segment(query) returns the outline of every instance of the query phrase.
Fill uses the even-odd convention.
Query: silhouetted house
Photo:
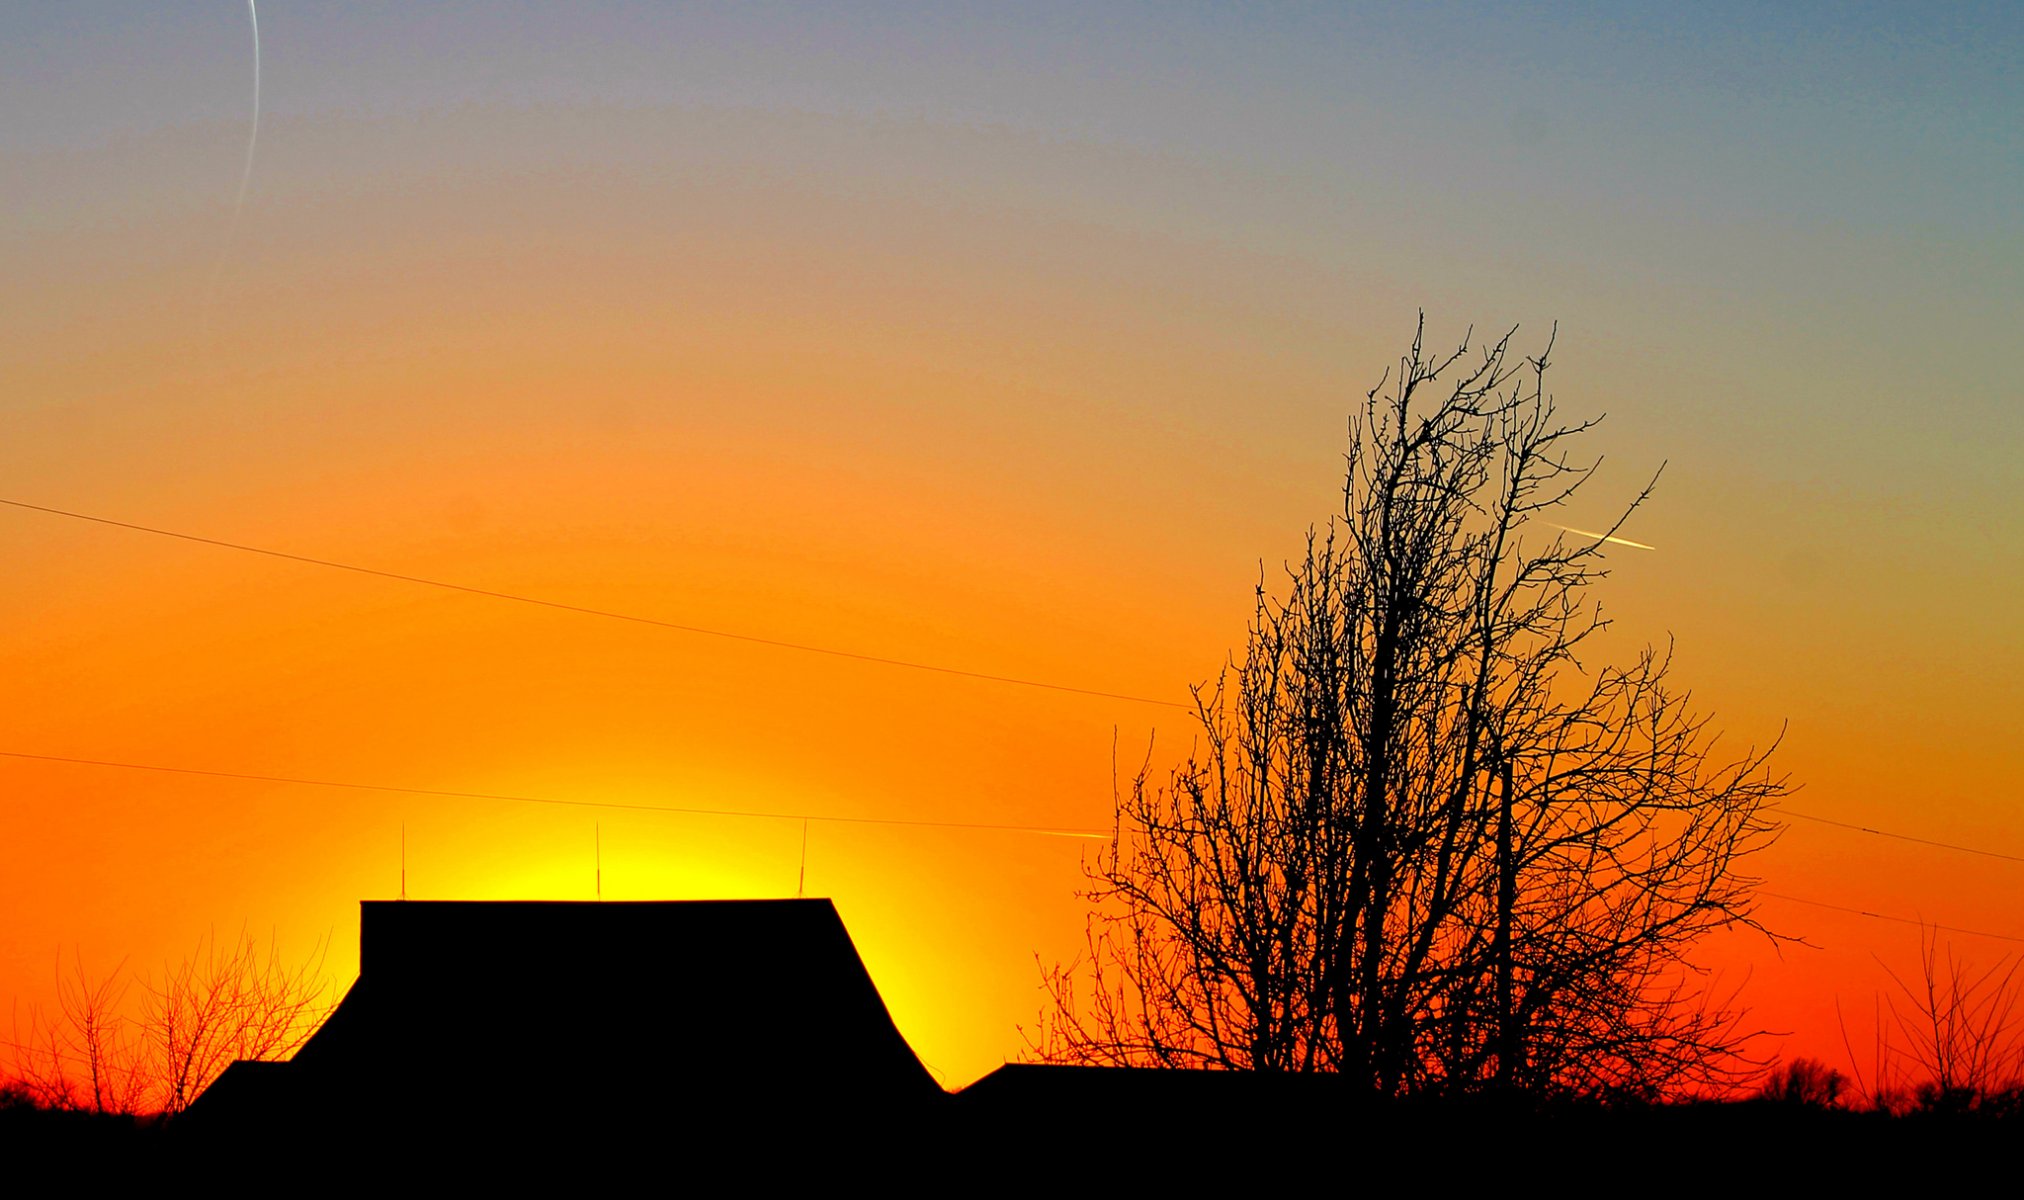
[[[1399,1135],[1336,1077],[1009,1064],[951,1097],[933,1081],[895,1026],[829,900],[624,903],[363,902],[359,976],[332,1016],[288,1063],[234,1063],[179,1123],[200,1153],[276,1153],[378,1175],[388,1164],[421,1162],[462,1173],[558,1172],[583,1162],[686,1163],[716,1179],[726,1170],[750,1173],[749,1182],[858,1173],[879,1177],[941,1165],[1045,1163],[1099,1174],[1122,1165],[1120,1147],[1175,1144],[1166,1168],[1180,1176],[1202,1167],[1200,1133],[1290,1136],[1329,1145],[1353,1127],[1366,1137]]]
[[[1009,1064],[951,1097],[937,1086],[897,1031],[834,908],[826,899],[661,903],[367,902],[362,905],[360,975],[334,1014],[289,1063],[235,1063],[176,1124],[173,1147],[238,1187],[329,1182],[332,1176],[376,1186],[558,1183],[577,1190],[640,1179],[661,1186],[753,1191],[806,1183],[1003,1190],[1240,1186],[1249,1192],[1271,1173],[1361,1161],[1443,1169],[1454,1179],[1490,1179],[1489,1167],[1577,1151],[1583,1179],[1622,1180],[1657,1147],[1716,1149],[1728,1182],[1786,1151],[1786,1134],[1853,1163],[1878,1146],[1925,1164],[1938,1156],[1907,1153],[1929,1142],[1950,1152],[2014,1146],[1998,1122],[1973,1130],[1845,1113],[1782,1115],[1761,1105],[1527,1107],[1492,1098],[1382,1102],[1340,1076]],[[1761,1137],[1768,1111],[1779,1137]]]
[[[756,1131],[841,1133],[855,1139],[916,1132],[947,1100],[892,1022],[834,907],[826,899],[628,903],[364,901],[358,979],[325,1025],[287,1063],[237,1063],[194,1104],[185,1123],[197,1137],[296,1143],[334,1138],[450,1148],[458,1145],[598,1141],[684,1145],[703,1153]]]
[[[1866,1162],[1885,1152],[1906,1162],[1971,1161],[2015,1150],[2009,1124],[1937,1122],[1771,1105],[1527,1105],[1496,1097],[1383,1102],[1334,1076],[1009,1064],[951,1097],[936,1085],[895,1028],[832,904],[825,900],[637,903],[364,902],[359,977],[331,1018],[289,1063],[234,1063],[176,1125],[177,1147],[236,1187],[327,1183],[332,1174],[377,1185],[448,1184],[564,1182],[574,1190],[630,1181],[750,1191],[806,1183],[1003,1190],[1242,1186],[1358,1162],[1447,1172],[1443,1180],[1492,1180],[1512,1165],[1572,1153],[1581,1179],[1620,1180],[1649,1167],[1655,1146],[1702,1163],[1701,1181],[1732,1184],[1777,1161],[1803,1161],[1811,1184],[1820,1161]],[[36,1152],[48,1152],[50,1122],[41,1123]],[[1817,1153],[1792,1157],[1795,1138]]]

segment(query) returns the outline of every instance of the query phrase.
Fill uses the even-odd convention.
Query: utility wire
[[[1856,915],[1866,918],[2016,943],[2024,943],[2024,937],[1959,927],[1880,913],[1868,910],[1807,899],[1758,888],[1756,894],[1789,902]]]
[[[174,539],[489,598],[789,650],[1006,684],[1175,708],[1187,707],[1179,702],[976,671],[733,632],[481,588],[169,530],[0,497],[2,505]],[[441,797],[682,814],[854,824],[1015,832],[1090,838],[1108,836],[1098,830],[1010,824],[830,816],[796,813],[637,804],[411,788],[2,751],[0,757],[294,785]],[[1900,841],[2024,864],[2024,856],[1934,840],[1782,808],[1779,815]],[[2022,937],[1932,923],[1760,890],[1767,897],[1881,920],[2022,943]]]
[[[216,547],[477,596],[700,635],[887,666],[1080,695],[1187,710],[1188,705],[1175,701],[983,672],[753,635],[470,586],[164,529],[0,497],[0,505]]]
[[[830,816],[781,812],[650,805],[430,789],[312,779],[0,750],[0,756],[16,759],[307,786],[429,796],[702,815],[751,817],[755,818],[1038,833],[1077,837],[1109,836],[1106,832],[1092,828]],[[2024,862],[2024,856],[1941,841],[1780,809],[1777,814],[1891,839],[2012,862]]]
[[[408,787],[392,785],[338,781],[2,750],[0,756],[20,760],[302,786],[420,796],[675,814],[825,823],[1009,832],[1091,839],[1110,837],[1109,832],[1089,827],[1055,826],[895,818],[837,816],[794,812],[659,805]],[[1805,818],[1883,836],[1962,852],[2015,860],[2017,856],[1862,827],[1823,818]],[[1758,889],[1760,895],[1881,920],[1917,925],[1930,923]],[[1935,929],[2024,943],[2024,938],[1932,923]]]
[[[7,1038],[0,1038],[0,1045],[11,1047],[18,1051],[26,1051],[36,1055],[46,1055],[58,1061],[89,1067],[91,1063],[89,1059],[67,1051],[17,1041]]]
[[[1871,835],[2024,864],[2024,856],[1941,841],[1870,827],[1780,808],[1776,812],[1777,816],[1790,817],[1832,826]]]
[[[1022,833],[1075,838],[1108,838],[1109,832],[1090,828],[892,818],[837,816],[806,813],[659,805],[416,788],[388,785],[301,778],[0,750],[0,757],[24,760],[280,784],[420,796],[601,809],[842,824],[932,828]]]

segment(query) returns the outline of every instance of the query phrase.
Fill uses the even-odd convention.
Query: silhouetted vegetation
[[[1941,942],[1936,929],[1921,927],[1917,976],[1906,977],[1879,960],[1892,984],[1877,1006],[1874,1052],[1866,1072],[1848,1048],[1864,1104],[1874,1109],[1897,1114],[1974,1114],[2006,1117],[2024,1112],[2024,957],[2008,956],[1981,968],[1956,955],[1951,944]]]
[[[1811,1058],[1801,1057],[1788,1062],[1777,1064],[1769,1073],[1759,1092],[1760,1097],[1785,1104],[1807,1107],[1826,1108],[1836,1106],[1847,1091],[1848,1079],[1839,1071]]]
[[[1114,839],[1088,871],[1093,908],[1087,956],[1047,975],[1051,1004],[1035,1049],[1051,1062],[1344,1073],[1379,1096],[1493,1093],[1647,1099],[1734,1080],[1748,1031],[1685,957],[1703,933],[1756,922],[1745,860],[1776,833],[1767,808],[1788,790],[1761,750],[1720,757],[1714,732],[1669,677],[1670,653],[1648,649],[1624,665],[1585,671],[1579,656],[1607,623],[1585,593],[1606,575],[1605,556],[1651,487],[1590,534],[1556,526],[1597,465],[1575,453],[1592,422],[1563,420],[1545,386],[1551,345],[1526,358],[1505,337],[1484,348],[1429,356],[1421,328],[1399,365],[1352,415],[1341,513],[1315,531],[1278,592],[1259,584],[1247,643],[1214,682],[1195,690],[1198,744],[1179,767],[1156,779],[1148,766],[1120,786]]]
[[[160,976],[136,978],[122,964],[103,977],[92,978],[77,955],[59,975],[57,1014],[34,1013],[14,1037],[13,1086],[36,1107],[49,1110],[123,1116],[181,1113],[233,1060],[273,1060],[292,1054],[332,1009],[319,951],[299,962],[285,962],[272,944],[264,947],[244,934],[223,946],[207,935],[188,959],[164,965]]]
[[[1126,1069],[1024,1064],[1009,1066],[953,1096],[936,1087],[892,1024],[832,907],[819,900],[650,904],[370,903],[365,906],[365,969],[341,1010],[290,1062],[240,1062],[177,1120],[87,1111],[79,1083],[62,1109],[43,1106],[25,1085],[0,1085],[0,1152],[15,1161],[115,1164],[168,1178],[226,1165],[241,1178],[293,1178],[307,1165],[327,1179],[383,1183],[419,1166],[483,1184],[580,1183],[585,1161],[610,1169],[678,1171],[685,1177],[790,1184],[833,1182],[841,1169],[880,1182],[1025,1164],[1086,1182],[1183,1183],[1254,1177],[1257,1139],[1384,1153],[1407,1162],[1455,1154],[1538,1155],[1540,1146],[1580,1146],[1580,1165],[1602,1179],[1647,1160],[1653,1145],[1721,1146],[1720,1165],[1689,1166],[1728,1183],[1788,1161],[1805,1163],[1810,1178],[1876,1163],[2007,1152],[2013,1103],[1991,1095],[1972,1111],[1917,1111],[1901,1116],[1838,1104],[1838,1073],[1805,1059],[1778,1068],[1758,1099],[1743,1102],[1592,1105],[1566,1091],[1518,1109],[1485,1096],[1432,1091],[1382,1098],[1350,1073]],[[1194,1126],[1214,1135],[1180,1145],[1173,1132]],[[103,981],[72,996],[114,996]],[[612,1012],[647,1016],[611,1024]]]

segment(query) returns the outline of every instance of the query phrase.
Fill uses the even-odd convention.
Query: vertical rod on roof
[[[407,872],[405,822],[401,823],[400,868],[400,885],[399,898],[404,901],[407,899]]]
[[[601,823],[594,826],[594,837],[595,895],[597,900],[601,901]]]
[[[798,872],[796,899],[804,898],[808,832],[808,822],[805,818],[802,823],[799,874]]]

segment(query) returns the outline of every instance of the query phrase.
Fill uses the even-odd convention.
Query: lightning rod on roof
[[[601,902],[601,823],[594,826],[594,855],[595,877],[594,882],[595,898]]]

